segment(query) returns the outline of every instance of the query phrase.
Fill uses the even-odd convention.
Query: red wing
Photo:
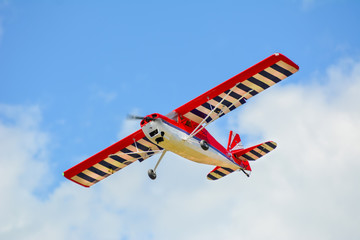
[[[242,72],[196,98],[173,111],[181,117],[183,116],[197,123],[201,123],[205,118],[208,123],[220,117],[242,105],[250,98],[298,71],[299,67],[289,59],[282,54],[276,53],[265,59],[257,64]]]
[[[85,187],[89,187],[107,177],[117,171],[129,165],[137,160],[142,161],[163,149],[148,140],[141,129],[132,134],[87,159],[64,172],[64,176],[70,180],[75,182]]]

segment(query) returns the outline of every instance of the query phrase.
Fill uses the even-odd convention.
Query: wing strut
[[[156,178],[156,170],[159,164],[167,151],[168,150],[163,150],[162,154],[161,155],[156,164],[154,169],[149,169],[148,172],[149,177],[153,180],[157,179]]]
[[[148,149],[145,151],[139,151],[139,149],[137,145],[136,139],[134,138],[133,138],[135,149],[136,147],[136,152],[128,153],[121,153],[117,155],[121,155],[123,154],[127,155],[130,155],[136,153],[134,154],[139,154],[141,155],[146,154],[150,154],[154,153],[152,154],[163,151],[161,150],[152,150],[149,146]]]
[[[237,85],[237,84],[233,87],[232,87],[225,97],[212,109],[209,113],[201,122],[185,140],[188,140],[197,134],[204,128],[217,119],[218,118],[213,118],[211,121],[207,122],[206,121],[212,113],[216,111],[216,112],[218,116],[224,113],[225,104],[222,109],[218,109],[218,106],[223,103],[222,102],[226,100],[226,99],[233,91]],[[240,97],[238,100],[239,101],[240,101],[245,98],[246,100],[246,96],[253,90],[249,90],[245,95]],[[236,103],[232,103],[232,105],[228,107],[229,109]]]

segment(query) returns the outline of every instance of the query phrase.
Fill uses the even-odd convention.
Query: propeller
[[[148,121],[153,121],[157,119],[152,117],[147,116],[145,117],[134,115],[130,115],[129,113],[128,118],[128,119],[137,120],[141,120],[146,119]]]
[[[145,118],[140,116],[134,115],[130,115],[130,114],[126,117],[129,119],[136,120],[141,120]]]

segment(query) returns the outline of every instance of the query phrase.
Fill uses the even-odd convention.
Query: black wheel
[[[148,172],[148,176],[153,180],[157,179],[156,178],[156,174],[153,169],[149,169]]]
[[[205,140],[201,140],[200,142],[200,146],[201,146],[203,150],[208,150],[209,149],[209,145]]]

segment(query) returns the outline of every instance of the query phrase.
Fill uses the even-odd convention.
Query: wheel
[[[209,145],[205,140],[201,140],[200,142],[200,146],[201,146],[203,150],[208,150],[209,149]]]
[[[148,176],[151,178],[149,179],[155,180],[156,178],[156,174],[153,169],[149,169],[148,172]]]

